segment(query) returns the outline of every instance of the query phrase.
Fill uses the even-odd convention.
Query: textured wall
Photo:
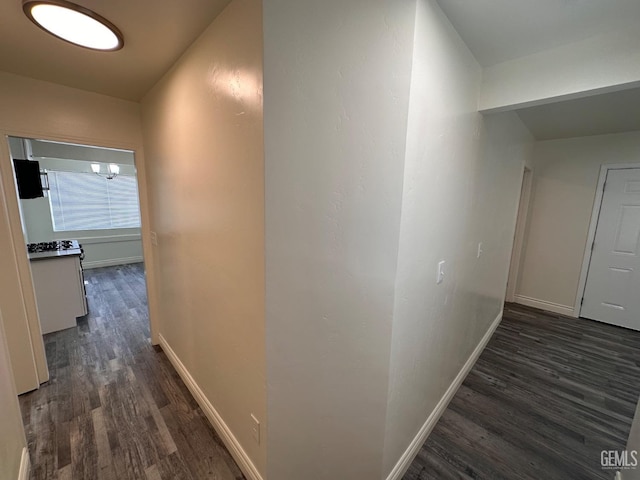
[[[501,310],[504,298],[523,168],[532,144],[532,138],[515,114],[483,117],[477,113],[476,104],[480,78],[480,67],[434,1],[419,0],[417,11],[401,224],[395,299],[385,451],[384,473],[388,474],[414,438]],[[445,277],[441,285],[436,284],[437,263],[445,260]],[[477,245],[482,242],[482,255],[477,259]]]
[[[143,126],[146,154],[151,173],[148,184],[152,202],[152,227],[158,238],[157,254],[161,313],[161,333],[260,471],[264,473],[266,452],[264,435],[260,446],[252,439],[250,414],[254,414],[266,429],[266,391],[264,341],[264,218],[262,92],[262,29],[261,2],[257,0],[236,0],[231,3],[143,100]]]
[[[380,478],[386,403],[394,280],[395,276],[415,6],[411,1],[332,0],[318,3],[281,0],[265,3],[265,116],[267,315],[268,412],[269,416],[268,473],[269,479],[366,480]]]
[[[516,294],[538,301],[549,302],[570,313],[575,305],[585,248],[601,164],[615,164],[640,163],[640,131],[620,134],[595,136],[537,142],[534,149],[534,167],[533,187],[519,279]]]

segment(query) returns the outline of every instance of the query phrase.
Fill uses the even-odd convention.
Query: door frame
[[[6,203],[5,208],[9,231],[12,241],[11,250],[16,263],[18,276],[23,296],[22,300],[26,314],[26,329],[31,340],[35,363],[35,374],[40,384],[49,380],[49,374],[32,277],[25,243],[22,223],[18,204],[19,200],[15,183],[13,167],[8,140],[9,136],[62,142],[81,145],[129,150],[133,152],[136,172],[141,218],[141,235],[149,313],[149,322],[152,344],[157,345],[159,341],[159,328],[155,264],[151,239],[149,195],[147,185],[148,172],[146,167],[143,147],[141,143],[83,136],[48,131],[38,128],[23,130],[0,127],[0,149],[0,193]],[[33,389],[40,388],[38,383]]]
[[[635,169],[640,170],[640,163],[630,164],[609,164],[601,165],[592,212],[586,243],[584,249],[584,253],[580,277],[574,307],[574,316],[580,317],[582,305],[582,300],[584,296],[586,285],[592,254],[592,245],[594,241],[600,214],[604,193],[604,189],[605,183],[609,170],[618,170]]]
[[[517,293],[518,281],[522,259],[522,251],[524,244],[532,190],[533,180],[533,172],[531,168],[525,165],[523,171],[522,176],[520,196],[518,205],[515,230],[507,282],[506,297],[506,302],[514,302]]]

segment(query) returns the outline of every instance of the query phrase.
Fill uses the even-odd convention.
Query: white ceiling
[[[633,131],[640,131],[640,89],[631,89],[588,97],[521,109],[516,111],[523,122],[537,140],[544,140],[606,134]]]
[[[436,0],[458,33],[481,65],[485,67],[617,30],[635,28],[640,24],[640,0]],[[520,117],[536,139],[541,140],[624,132],[640,130],[640,89],[634,89],[516,110]]]
[[[640,16],[640,0],[437,0],[440,6],[478,61],[483,66],[488,66],[581,40],[600,34],[623,28],[637,27]]]
[[[0,70],[135,101],[140,99],[223,9],[231,0],[75,0],[84,6],[97,12],[117,25],[125,36],[125,48],[115,52],[97,52],[77,47],[50,36],[31,23],[22,12],[20,0],[0,1]],[[621,28],[638,25],[640,21],[640,0],[436,0],[482,66],[487,66]],[[536,138],[544,139],[639,130],[640,91],[635,90],[523,109],[517,112]]]
[[[0,70],[131,100],[139,100],[171,66],[190,44],[195,40],[231,0],[224,0],[84,0],[74,0],[111,21],[123,32],[126,47],[116,52],[98,52],[74,46],[49,35],[38,28],[23,14],[20,0],[2,0],[0,4]]]

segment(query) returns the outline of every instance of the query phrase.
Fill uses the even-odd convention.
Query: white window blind
[[[111,180],[91,173],[48,171],[50,190],[49,194],[54,231],[69,231],[103,229],[131,228],[140,227],[140,216],[136,178],[132,176],[120,175]]]

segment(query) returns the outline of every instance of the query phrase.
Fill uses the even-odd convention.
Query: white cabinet
[[[41,326],[43,334],[49,333],[76,326],[76,318],[87,314],[87,309],[80,255],[67,255],[65,256],[54,256],[50,258],[41,258],[30,262]]]

